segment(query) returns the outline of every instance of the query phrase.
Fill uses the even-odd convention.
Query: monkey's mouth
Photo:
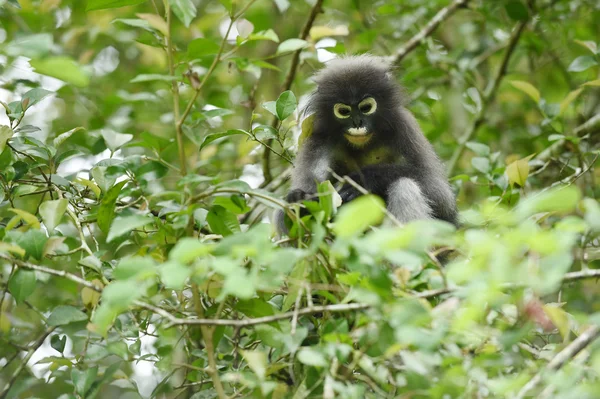
[[[346,139],[353,145],[361,146],[366,144],[372,138],[372,133],[367,131],[366,127],[361,127],[359,128],[349,128],[345,134]]]

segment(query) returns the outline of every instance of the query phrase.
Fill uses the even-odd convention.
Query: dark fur
[[[368,56],[358,56],[333,60],[316,75],[317,90],[312,95],[306,112],[316,114],[313,133],[300,150],[292,177],[292,189],[287,198],[291,203],[310,197],[316,192],[316,182],[332,178],[324,170],[329,167],[340,175],[348,175],[369,191],[385,199],[390,212],[405,222],[426,216],[441,219],[457,225],[457,215],[455,199],[445,175],[443,166],[430,144],[425,138],[412,114],[404,108],[401,90],[391,75],[389,66],[379,58]],[[336,103],[356,104],[368,96],[373,97],[377,103],[376,113],[365,117],[364,125],[373,133],[371,140],[363,147],[353,145],[344,137],[349,121],[337,119],[332,110]],[[343,201],[347,202],[360,195],[354,187],[346,185],[339,191]],[[278,223],[281,232],[283,218],[279,214]],[[363,161],[370,154],[377,154],[371,160]],[[399,206],[398,199],[403,201]]]

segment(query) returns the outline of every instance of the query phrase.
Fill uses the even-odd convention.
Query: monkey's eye
[[[359,105],[359,109],[363,114],[368,115],[372,114],[376,111],[377,107],[377,104],[374,98],[370,97],[369,97],[361,101]]]
[[[337,118],[344,119],[349,118],[351,113],[351,107],[345,104],[339,103],[338,103],[334,105],[334,113]]]

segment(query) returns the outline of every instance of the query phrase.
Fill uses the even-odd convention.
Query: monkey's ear
[[[301,128],[301,133],[298,139],[298,149],[301,149],[300,148],[305,141],[312,135],[314,127],[315,116],[314,112],[313,114],[311,114],[302,121]]]

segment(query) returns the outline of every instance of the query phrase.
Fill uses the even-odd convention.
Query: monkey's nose
[[[361,119],[353,119],[353,123],[355,128],[359,128],[363,126],[363,120]]]

